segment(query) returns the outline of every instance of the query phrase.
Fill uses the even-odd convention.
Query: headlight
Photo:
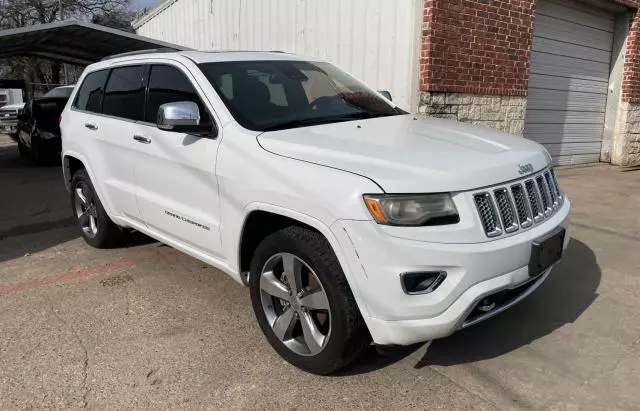
[[[364,195],[364,201],[369,211],[377,223],[386,225],[399,226],[420,226],[453,224],[459,222],[459,216],[456,208],[451,198],[450,194],[426,194],[422,195]]]

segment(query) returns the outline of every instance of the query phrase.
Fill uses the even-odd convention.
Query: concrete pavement
[[[0,409],[47,408],[261,408],[340,408],[395,409],[424,408],[514,409],[518,408],[633,409],[640,407],[640,252],[640,172],[622,173],[603,166],[563,170],[558,175],[573,204],[572,240],[566,256],[543,286],[525,301],[504,314],[444,339],[419,346],[386,350],[383,357],[373,347],[363,359],[339,375],[324,378],[303,373],[281,360],[265,341],[253,317],[248,292],[219,271],[170,248],[139,236],[124,248],[96,251],[83,242],[72,219],[59,168],[40,168],[18,159],[17,148],[0,136],[0,360]]]

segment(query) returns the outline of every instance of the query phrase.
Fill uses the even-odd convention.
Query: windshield
[[[73,86],[66,86],[64,87],[58,87],[53,89],[46,93],[43,97],[46,98],[69,98],[73,90]]]
[[[243,127],[258,131],[267,131],[367,118],[397,115],[407,113],[385,100],[376,92],[351,76],[328,63],[299,61],[238,61],[200,64],[200,68],[216,90],[233,116]]]

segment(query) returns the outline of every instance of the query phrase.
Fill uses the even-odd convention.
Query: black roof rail
[[[168,53],[182,51],[182,50],[171,48],[166,47],[164,48],[147,49],[128,52],[107,56],[100,60],[103,61],[117,58],[122,57],[140,55],[144,54],[157,53]]]

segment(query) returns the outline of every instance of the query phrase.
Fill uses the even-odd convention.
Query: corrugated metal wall
[[[138,34],[202,50],[278,50],[318,57],[329,61],[350,72],[373,87],[391,91],[397,104],[407,109],[413,109],[417,92],[417,77],[419,50],[419,31],[422,13],[422,0],[175,0],[168,3],[168,7],[142,24],[137,30]]]

